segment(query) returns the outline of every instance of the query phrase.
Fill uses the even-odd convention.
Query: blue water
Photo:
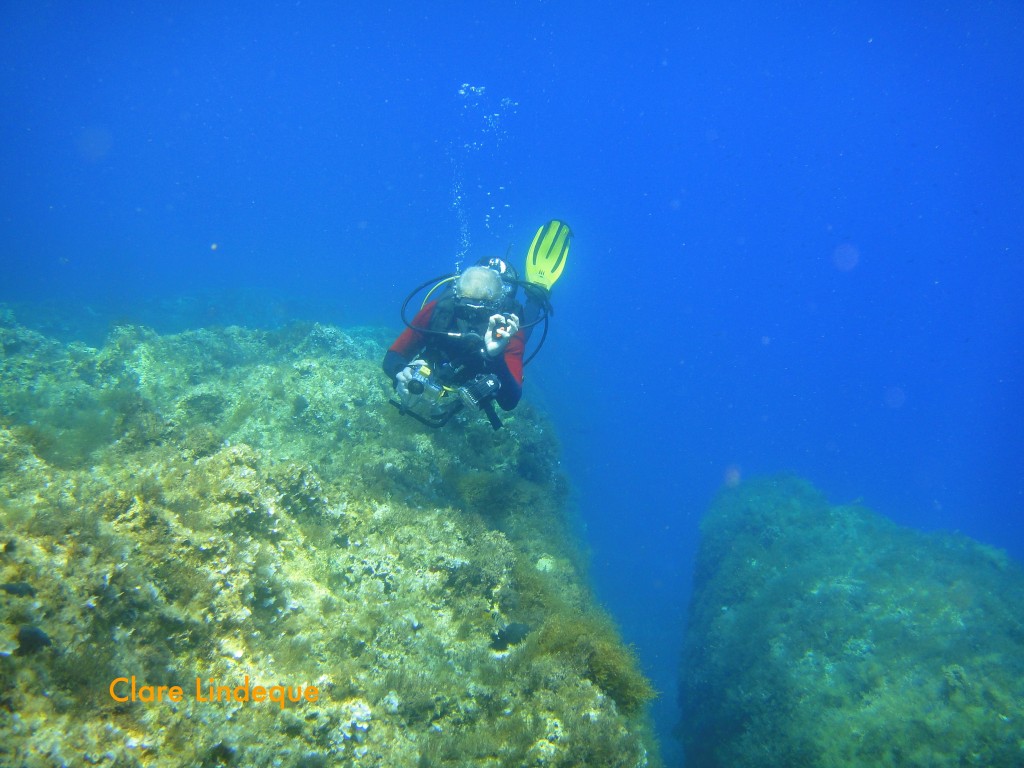
[[[1024,8],[1012,2],[962,4],[800,3],[773,10],[753,1],[684,9],[677,3],[487,3],[457,11],[417,4],[260,3],[86,4],[11,1],[0,7],[0,301],[87,304],[93,316],[141,317],[159,326],[153,303],[188,294],[208,322],[230,321],[228,293],[261,290],[269,321],[300,314],[335,323],[400,327],[396,309],[410,288],[466,259],[525,250],[536,227],[553,216],[568,220],[576,234],[569,267],[555,290],[555,323],[543,354],[529,367],[526,395],[548,409],[557,425],[593,553],[595,582],[663,694],[655,709],[669,763],[679,758],[668,732],[676,718],[676,669],[699,517],[721,484],[764,472],[797,471],[838,503],[856,499],[905,525],[958,530],[1024,558],[1024,317],[1024,168],[1022,99]]]

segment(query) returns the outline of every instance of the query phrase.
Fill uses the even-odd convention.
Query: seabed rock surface
[[[683,716],[681,727],[689,767],[794,766],[838,768],[848,766],[978,766],[1016,768],[1024,764],[1024,572],[1003,553],[960,536],[925,534],[900,527],[859,506],[830,506],[814,488],[794,478],[757,480],[723,492],[703,522],[681,681]]]
[[[162,336],[142,327],[116,327],[101,348],[59,342],[17,324],[11,312],[0,307],[0,764],[15,766],[642,766],[659,764],[645,705],[653,693],[612,623],[593,601],[568,508],[557,443],[544,419],[524,402],[499,433],[468,415],[438,432],[424,428],[386,404],[391,390],[378,368],[387,339],[378,332],[309,325],[268,332],[232,327]]]

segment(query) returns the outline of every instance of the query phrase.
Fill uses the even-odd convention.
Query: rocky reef
[[[682,671],[683,736],[688,766],[800,766],[838,768],[845,766],[1024,766],[1024,572],[1003,553],[959,536],[922,533],[902,528],[859,506],[830,506],[814,488],[794,478],[757,480],[723,492],[704,520]]]
[[[378,368],[387,339],[381,332],[309,324],[268,331],[231,327],[161,335],[142,327],[117,326],[100,348],[59,341],[19,325],[10,311],[0,308],[0,765],[35,766],[645,766],[659,763],[645,706],[653,690],[589,590],[553,430],[525,401],[498,432],[471,413],[434,432],[401,415],[387,404],[391,389]]]

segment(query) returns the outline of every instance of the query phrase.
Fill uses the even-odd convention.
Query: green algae
[[[9,311],[0,316],[0,583],[30,585],[0,595],[0,763],[24,766],[90,765],[638,766],[659,764],[644,705],[654,693],[587,588],[584,558],[575,539],[553,430],[527,403],[508,416],[500,434],[468,415],[441,432],[427,430],[388,407],[389,387],[378,367],[388,338],[379,331],[307,324],[270,332],[231,327],[165,335],[131,325],[115,328],[102,348],[60,343],[16,324]],[[317,686],[319,699],[289,705],[195,699],[195,678],[236,687],[246,678],[262,685]],[[183,686],[181,702],[118,702],[107,692],[113,679],[134,676],[140,685]],[[500,653],[491,646],[495,633],[511,625],[529,628]],[[44,632],[51,644],[19,655],[17,637],[40,637],[22,627]],[[573,642],[552,639],[571,631],[586,634]]]
[[[759,480],[722,493],[703,523],[681,684],[683,719],[681,726],[689,766],[1020,766],[1024,761],[1024,573],[1002,553],[959,536],[925,534],[904,529],[859,506],[830,506],[814,488],[794,478]]]

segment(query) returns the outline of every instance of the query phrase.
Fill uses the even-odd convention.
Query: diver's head
[[[457,279],[455,285],[455,295],[459,304],[468,308],[495,311],[500,307],[504,294],[504,288],[502,280],[498,273],[488,267],[480,266],[474,266],[466,269]]]

